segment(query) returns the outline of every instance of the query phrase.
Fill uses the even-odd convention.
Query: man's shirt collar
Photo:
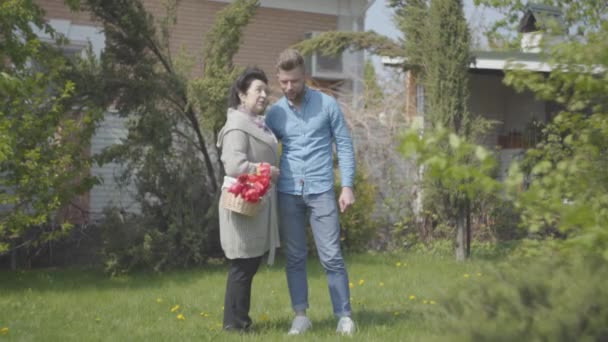
[[[309,87],[305,85],[304,90],[304,95],[302,101],[300,105],[300,110],[306,104],[307,104],[310,99],[311,95],[312,97],[312,92]],[[293,109],[294,107],[287,98],[288,97],[284,96],[285,103],[289,108]]]

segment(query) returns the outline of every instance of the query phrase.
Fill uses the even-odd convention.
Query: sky
[[[395,26],[393,20],[393,14],[391,9],[387,7],[388,0],[376,0],[374,4],[368,9],[365,22],[365,30],[373,30],[377,32],[388,36],[392,38],[396,38],[400,37],[400,32]],[[480,33],[478,28],[482,26],[487,25],[495,20],[499,17],[498,13],[490,9],[484,8],[479,8],[475,7],[472,0],[464,0],[465,10],[465,14],[469,22],[469,24],[474,34]]]

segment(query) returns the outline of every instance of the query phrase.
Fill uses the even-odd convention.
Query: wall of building
[[[257,65],[267,72],[271,76],[275,74],[274,66],[276,58],[283,49],[302,40],[306,32],[334,30],[338,29],[338,16],[332,15],[260,7],[244,33],[242,40],[242,45],[234,60],[236,65],[242,66]],[[177,11],[177,24],[173,29],[171,42],[174,53],[183,50],[196,59],[198,67],[194,71],[195,75],[200,75],[205,34],[211,29],[216,13],[226,6],[224,2],[192,0],[182,0]],[[66,19],[71,21],[73,25],[99,25],[90,19],[90,15],[83,13],[72,13],[65,6],[62,0],[40,0],[36,1],[46,10],[48,19]],[[161,0],[143,0],[145,7],[157,18],[161,18],[165,12],[161,4]],[[276,85],[274,78],[270,77],[272,84]]]

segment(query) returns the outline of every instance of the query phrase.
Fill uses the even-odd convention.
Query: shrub
[[[129,214],[115,208],[106,210],[106,218],[101,227],[103,239],[103,247],[102,252],[107,271],[114,273],[128,272],[133,269],[151,269],[157,271],[203,264],[209,256],[219,253],[219,247],[217,215],[217,200],[205,189],[204,180],[199,176],[203,173],[201,163],[191,154],[185,153],[176,155],[172,163],[156,162],[155,156],[149,156],[147,165],[137,175],[137,193],[136,198],[141,207],[141,214]],[[159,155],[159,159],[165,158]]]
[[[355,175],[354,183],[354,187],[356,202],[346,212],[340,214],[341,235],[341,239],[347,249],[359,251],[365,249],[376,233],[376,223],[373,216],[375,210],[376,190],[375,185],[368,180],[367,171],[363,166],[359,164]],[[340,180],[339,174],[335,176],[335,191],[338,198],[341,191]]]
[[[470,278],[465,286],[458,289],[458,295],[447,298],[445,306],[449,324],[448,333],[452,341],[607,341],[608,334],[608,289],[605,285],[605,280],[608,275],[608,266],[597,259],[573,258],[555,255],[551,258],[518,258],[497,268],[485,271],[482,277]]]

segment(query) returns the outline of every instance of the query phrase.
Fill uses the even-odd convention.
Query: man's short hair
[[[286,49],[278,57],[276,66],[277,70],[290,71],[300,67],[304,70],[304,59],[298,51],[294,49]]]

